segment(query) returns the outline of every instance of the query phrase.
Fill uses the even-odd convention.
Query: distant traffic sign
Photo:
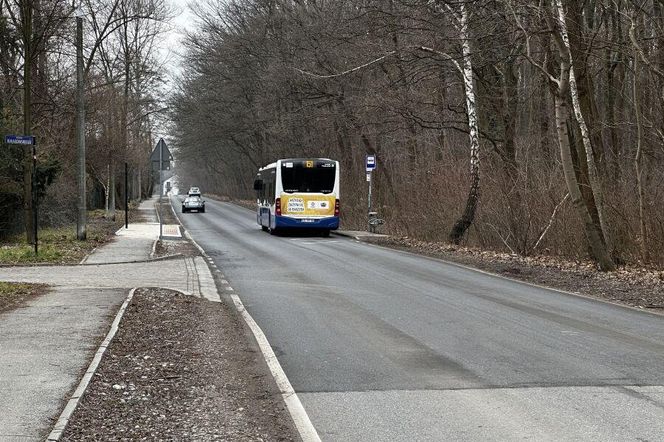
[[[171,170],[171,162],[173,161],[173,157],[171,153],[163,139],[160,139],[157,145],[151,154],[150,159],[153,164],[153,170]],[[160,157],[161,159],[161,169],[160,166]]]
[[[10,135],[6,135],[5,138],[5,143],[10,144],[28,145],[32,145],[36,144],[35,141],[35,137],[33,136],[24,136]]]
[[[366,172],[370,172],[376,168],[376,156],[374,155],[367,155],[366,160]]]

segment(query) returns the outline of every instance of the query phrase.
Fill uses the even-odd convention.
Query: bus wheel
[[[273,235],[278,235],[278,232],[276,228],[270,228],[269,231],[270,234]]]
[[[269,230],[268,227],[265,226],[261,226],[262,231],[267,232]]]
[[[325,229],[321,231],[321,236],[324,237],[330,237],[330,230]]]

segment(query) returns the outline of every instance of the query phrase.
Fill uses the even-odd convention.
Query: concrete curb
[[[303,442],[320,442],[321,440],[304,407],[292,386],[262,330],[248,312],[237,294],[232,294],[231,298],[237,310],[253,333],[266,363],[277,385],[291,417]]]
[[[330,233],[340,236],[352,238],[358,241],[362,241],[368,238],[379,238],[383,239],[385,238],[389,238],[390,235],[373,233],[369,232],[363,232],[360,234],[353,231],[335,230]]]
[[[136,288],[130,290],[128,295],[117,314],[106,337],[98,349],[86,372],[59,417],[51,432],[46,439],[49,442],[59,441],[73,413],[77,407],[100,363],[104,353],[110,344],[119,327],[119,324],[126,310],[134,295]]]
[[[360,237],[349,233],[344,231],[331,231],[332,234],[335,235],[346,237],[348,237],[356,240],[361,241]]]
[[[303,442],[322,442],[304,407],[289,381],[266,337],[253,318],[246,309],[239,297],[225,279],[223,281],[236,309],[247,325],[252,332],[270,372],[282,396],[290,415]],[[185,235],[201,253],[209,265],[214,265],[213,261],[201,246],[195,241],[184,227],[176,213],[176,217]]]

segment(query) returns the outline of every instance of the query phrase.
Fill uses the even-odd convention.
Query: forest
[[[182,183],[237,200],[253,200],[252,183],[258,168],[282,157],[327,157],[340,160],[342,173],[342,228],[367,229],[366,154],[377,155],[377,167],[373,175],[373,207],[385,221],[382,233],[530,256],[545,255],[592,261],[601,271],[627,264],[660,268],[664,265],[664,41],[664,0],[206,0],[189,5],[198,25],[186,37],[183,70],[175,84],[165,81],[159,47],[177,12],[167,0],[83,0],[73,8],[71,0],[0,0],[0,135],[29,134],[38,137],[36,189],[41,225],[75,223],[77,207],[76,80],[76,16],[83,17],[83,59],[87,209],[103,209],[112,218],[123,193],[124,163],[128,164],[130,198],[137,199],[150,195],[153,177],[148,157],[156,142],[155,131],[166,132]],[[4,144],[0,152],[0,237],[22,232],[30,236],[32,156],[28,148]]]
[[[342,227],[365,230],[367,213],[366,154],[377,155],[374,188],[375,208],[386,221],[382,232],[432,241],[442,241],[523,255],[547,254],[574,259],[591,259],[602,271],[626,264],[657,266],[664,264],[664,215],[662,208],[664,154],[664,0],[236,0],[198,5],[199,31],[187,39],[186,69],[169,105],[181,173],[210,191],[240,199],[253,199],[251,185],[256,169],[280,157],[330,157],[342,162]]]
[[[87,209],[103,209],[111,219],[120,206],[124,190],[124,163],[128,165],[129,197],[136,199],[151,194],[152,176],[148,157],[154,146],[152,138],[153,129],[162,125],[165,117],[165,79],[162,73],[163,58],[158,49],[160,38],[168,28],[174,11],[165,0],[87,0],[73,2],[69,0],[0,0],[0,135],[31,135],[36,137],[36,203],[39,225],[45,227],[68,225],[77,221],[77,143],[76,116],[79,109],[84,112],[85,122],[82,133],[85,143],[85,176]],[[31,243],[33,211],[31,186],[32,164],[31,146],[25,147],[3,143],[0,152],[0,239],[24,232]],[[81,52],[84,105],[77,106],[77,16],[82,20]]]

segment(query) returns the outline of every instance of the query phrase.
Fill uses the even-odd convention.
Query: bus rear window
[[[290,162],[282,163],[281,174],[282,172],[282,185],[284,192],[291,193],[299,192],[304,193],[332,193],[334,189],[335,179],[335,164],[328,162],[321,162],[315,161],[313,167],[305,167],[305,163],[297,162]]]

